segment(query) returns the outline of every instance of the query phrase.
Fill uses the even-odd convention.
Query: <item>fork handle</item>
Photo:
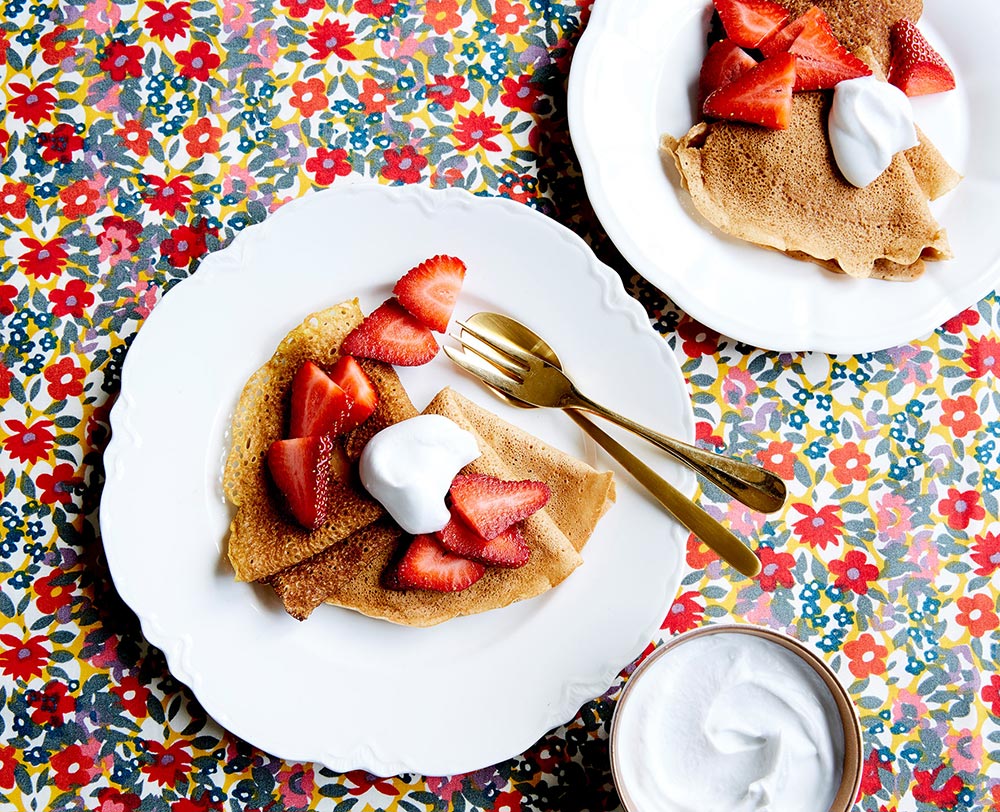
[[[590,436],[615,459],[672,515],[687,529],[695,535],[738,571],[749,577],[757,575],[761,568],[759,559],[742,541],[613,438],[576,410],[568,409],[566,413]]]
[[[670,454],[680,462],[750,508],[766,514],[782,509],[786,496],[786,486],[778,476],[760,467],[732,457],[720,455],[701,449],[650,429],[591,400],[574,389],[561,405],[570,410],[577,408],[592,412],[642,437]]]

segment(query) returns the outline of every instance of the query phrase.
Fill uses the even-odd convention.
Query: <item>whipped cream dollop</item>
[[[843,729],[836,703],[825,683],[807,663],[778,644],[753,635],[717,633],[693,638],[665,652],[637,677],[620,709],[614,737],[620,790],[627,794],[629,809],[654,812],[828,812],[841,780],[844,750]]]
[[[430,414],[414,417],[389,426],[372,437],[362,451],[359,462],[360,478],[363,485],[405,531],[415,534],[437,532],[448,523],[451,514],[444,500],[459,469],[481,456],[476,437],[445,416]]]
[[[829,135],[835,159],[841,172],[849,183],[860,188],[866,187],[881,175],[890,164],[896,153],[915,146],[918,142],[910,100],[900,89],[874,76],[867,76],[840,82],[835,86],[833,102],[828,121]]]

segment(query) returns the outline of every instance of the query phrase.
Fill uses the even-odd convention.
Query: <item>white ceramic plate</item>
[[[219,485],[230,416],[246,378],[268,358],[283,335],[311,312],[357,295],[368,312],[390,295],[393,282],[414,263],[441,251],[461,256],[470,268],[455,315],[490,309],[516,316],[548,339],[583,389],[614,408],[681,438],[693,437],[693,417],[682,376],[667,343],[652,330],[640,305],[626,294],[619,279],[570,231],[525,206],[464,193],[360,184],[303,197],[242,234],[164,298],[140,330],[124,365],[121,395],[112,413],[113,439],[106,456],[107,476],[101,511],[102,536],[116,587],[140,618],[146,637],[165,652],[172,672],[191,687],[207,711],[230,731],[282,758],[320,762],[337,771],[360,768],[382,775],[409,772],[437,775],[465,772],[517,755],[604,690],[653,636],[680,582],[685,533],[557,411],[508,408],[440,355],[426,367],[399,370],[413,401],[421,409],[444,384],[453,387],[558,447],[617,471],[618,500],[584,550],[585,563],[559,587],[535,599],[427,629],[401,627],[325,605],[302,624],[289,618],[269,588],[236,582],[224,551],[230,512]],[[629,443],[686,492],[694,491],[693,477],[664,462],[656,450]]]
[[[852,279],[725,236],[700,217],[679,185],[675,169],[661,161],[657,143],[662,132],[680,136],[693,125],[697,81],[711,8],[709,0],[599,0],[573,60],[569,91],[569,119],[573,143],[583,168],[588,194],[605,229],[632,266],[698,320],[726,335],[760,347],[785,351],[817,350],[832,353],[861,353],[898,345],[926,335],[956,313],[987,295],[1000,282],[1000,242],[996,226],[1000,213],[1000,154],[992,140],[1000,125],[995,82],[995,31],[1000,30],[1000,6],[993,0],[926,0],[920,28],[955,70],[957,91],[914,99],[917,122],[965,178],[957,189],[931,206],[948,233],[956,258],[946,263],[929,263],[923,278],[911,284]]]

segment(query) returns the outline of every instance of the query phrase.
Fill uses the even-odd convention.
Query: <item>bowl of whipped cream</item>
[[[626,812],[849,812],[858,793],[862,775],[861,730],[856,707],[828,665],[799,640],[772,630],[745,624],[717,624],[687,632],[666,642],[636,669],[620,697],[612,722],[610,745],[612,776]]]

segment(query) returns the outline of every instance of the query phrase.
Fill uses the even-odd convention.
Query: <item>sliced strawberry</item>
[[[844,48],[826,25],[814,18],[809,18],[801,31],[789,47],[788,52],[797,56],[794,92],[833,88],[840,81],[871,75],[872,71],[864,62]]]
[[[457,592],[465,589],[480,579],[486,568],[481,564],[448,552],[433,535],[417,535],[413,539],[405,553],[392,568],[383,575],[382,584],[390,588],[399,589],[415,588],[446,592]]]
[[[517,568],[524,565],[529,559],[531,551],[524,537],[519,524],[513,524],[492,539],[487,540],[457,517],[453,518],[437,535],[443,546],[454,553],[486,565],[492,565],[507,568]]]
[[[789,17],[787,9],[778,3],[767,0],[712,0],[728,36],[739,46],[747,48],[755,48],[772,33],[783,26]]]
[[[732,40],[726,39],[711,45],[702,64],[699,80],[699,106],[714,91],[738,78],[758,63]]]
[[[765,38],[758,46],[762,53],[767,57],[787,51],[795,40],[807,26],[816,25],[825,29],[831,36],[836,37],[823,10],[817,6],[812,6],[806,12]]]
[[[288,437],[293,438],[330,433],[336,435],[344,432],[343,423],[351,408],[351,400],[345,391],[336,383],[317,365],[307,360],[300,368],[292,382],[291,391],[290,418]]]
[[[439,347],[430,330],[416,318],[404,309],[395,298],[390,298],[365,318],[363,322],[346,337],[342,345],[342,351],[350,355],[368,358],[402,366],[416,366],[429,362],[438,353]]]
[[[890,37],[892,53],[889,70],[888,81],[902,90],[908,96],[917,96],[953,90],[956,86],[954,74],[941,55],[933,49],[914,23],[904,18],[895,23],[890,32]]]
[[[324,434],[276,441],[270,446],[267,456],[268,467],[276,485],[286,498],[289,509],[298,522],[309,529],[314,529],[322,525],[327,516],[330,498],[331,458],[334,448],[334,441],[330,435]]]
[[[404,307],[430,329],[442,333],[446,331],[465,277],[466,266],[459,258],[443,255],[437,255],[426,260],[409,271],[396,283],[393,292]]]
[[[770,57],[734,81],[711,94],[703,104],[703,113],[707,116],[724,119],[744,121],[773,129],[786,129],[791,119],[792,94],[795,83],[796,57],[788,52]]]
[[[485,539],[493,539],[513,524],[526,518],[542,508],[548,501],[552,493],[545,483],[531,480],[507,481],[481,474],[456,475],[450,489],[453,511]]]
[[[345,355],[339,359],[330,372],[330,378],[346,392],[350,400],[350,408],[343,420],[342,430],[346,432],[364,423],[376,409],[378,402],[378,393],[367,374],[353,357]]]

